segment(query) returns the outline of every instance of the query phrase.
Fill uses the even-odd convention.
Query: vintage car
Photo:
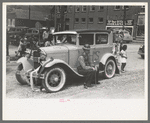
[[[145,52],[145,45],[144,44],[140,46],[138,52],[139,56],[140,54],[142,59],[143,58],[144,60]]]
[[[132,42],[133,38],[128,31],[124,30],[122,31],[124,36],[123,38],[123,42],[129,43]]]
[[[9,31],[8,32],[10,39],[11,44],[18,45],[19,45],[20,37],[20,36],[24,36],[26,34],[24,33],[28,33],[27,32],[28,27],[23,27],[19,26],[21,27],[17,26],[19,27],[9,27]]]
[[[47,92],[55,92],[61,90],[64,86],[66,82],[66,79],[68,76],[85,77],[77,72],[77,68],[79,65],[78,61],[78,57],[83,54],[83,50],[82,48],[84,44],[90,44],[91,48],[90,53],[90,61],[91,65],[99,65],[100,69],[99,73],[103,73],[104,77],[109,79],[113,77],[115,73],[119,73],[119,71],[116,58],[115,57],[112,53],[113,43],[113,35],[111,31],[105,30],[78,30],[74,31],[67,31],[57,32],[53,33],[53,46],[45,47],[41,47],[40,49],[45,55],[46,53],[46,61],[37,68],[36,67],[35,72],[32,76],[34,78],[38,78],[42,80],[40,81],[43,85]],[[26,62],[20,59],[21,60],[18,60],[19,65],[17,71],[17,79],[20,83],[24,84],[26,83],[22,80],[22,76],[19,74],[22,69],[26,69],[26,71],[30,71],[27,68],[31,69],[31,62],[28,67],[27,62]],[[31,78],[31,75],[27,77]]]

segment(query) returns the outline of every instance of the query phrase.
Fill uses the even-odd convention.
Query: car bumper
[[[35,72],[32,74],[32,78],[44,79],[45,78],[44,74],[39,74]],[[29,77],[30,77],[30,72],[26,73],[26,76]]]

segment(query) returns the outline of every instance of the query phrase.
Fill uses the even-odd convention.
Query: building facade
[[[48,19],[48,15],[50,14],[51,6],[38,6],[26,5],[20,6],[20,5],[18,6],[7,6],[7,26],[9,27],[24,26],[32,28],[39,28],[45,26],[53,26],[55,25],[50,25],[50,21]]]
[[[133,37],[133,38],[144,35],[145,17],[145,6],[102,6],[67,6],[67,11],[64,12],[64,30],[81,29],[100,29],[119,28],[124,28],[128,30]],[[61,16],[61,6],[57,6],[56,9],[56,18],[55,23],[57,23],[56,26],[59,32],[59,28],[61,27],[61,20],[60,22]]]
[[[71,5],[65,6],[48,6],[50,5],[41,6],[33,5],[35,6],[30,5],[22,6],[18,5],[20,6],[7,6],[7,26],[20,26],[35,27],[37,28],[45,26],[50,27],[55,27],[57,32],[58,31],[63,30],[86,29],[99,29],[120,28],[126,28],[130,32],[134,39],[135,38],[139,36],[143,36],[144,38],[145,17],[145,6],[80,6],[75,6]],[[63,7],[63,11],[62,13],[62,9]],[[53,12],[52,14],[52,10],[53,8]]]

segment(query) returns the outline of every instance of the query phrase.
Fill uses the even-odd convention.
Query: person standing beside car
[[[126,51],[127,49],[127,45],[124,45],[122,48],[121,53],[120,51],[121,59],[121,72],[125,72],[124,69],[126,65],[127,59],[127,55]]]
[[[98,83],[98,67],[94,67],[96,68],[90,66],[89,60],[90,46],[89,44],[85,44],[83,48],[83,52],[84,51],[82,55],[81,56],[80,55],[78,59],[79,63],[79,66],[77,67],[78,73],[85,76],[84,88],[87,89],[88,87],[92,87],[92,85],[91,85],[94,80],[94,83],[99,84],[101,83]]]
[[[44,31],[42,36],[43,38],[44,43],[48,40],[49,34],[48,28],[47,27],[45,31]]]

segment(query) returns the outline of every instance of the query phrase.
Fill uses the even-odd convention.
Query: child
[[[125,72],[124,69],[126,65],[127,53],[126,54],[127,46],[128,45],[123,45],[122,49],[120,53],[121,57],[121,72]]]

